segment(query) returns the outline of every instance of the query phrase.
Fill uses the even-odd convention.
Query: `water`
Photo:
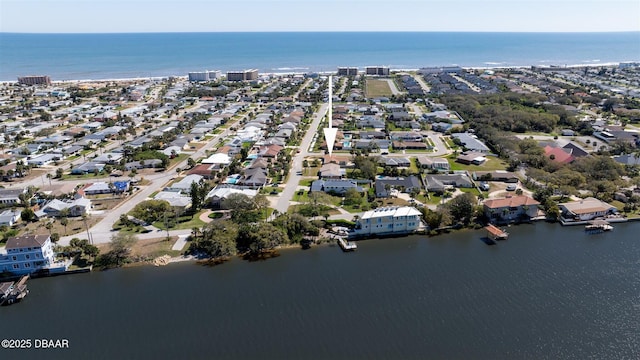
[[[640,32],[612,33],[433,33],[425,32],[309,33],[163,33],[129,34],[26,34],[0,33],[0,81],[16,80],[18,76],[33,74],[48,74],[55,80],[95,79],[185,75],[190,71],[219,70],[226,71],[257,67],[262,72],[290,72],[335,71],[337,66],[352,66],[385,65],[394,68],[417,68],[425,66],[457,65],[471,67],[596,64],[640,60]]]
[[[159,268],[149,266],[29,281],[30,295],[20,304],[0,309],[0,338],[69,338],[70,349],[30,351],[0,350],[3,359],[28,357],[112,359],[119,358],[152,359],[162,358],[333,359],[632,359],[640,358],[640,240],[637,236],[640,223],[618,224],[613,232],[587,236],[581,227],[567,228],[543,223],[509,228],[510,239],[490,247],[481,242],[482,231],[469,231],[431,238],[422,237],[361,241],[357,252],[345,254],[336,247],[325,246],[307,250],[286,250],[278,258],[253,263],[237,260],[212,268],[185,263]]]

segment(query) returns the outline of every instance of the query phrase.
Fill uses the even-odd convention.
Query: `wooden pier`
[[[30,276],[25,275],[17,282],[6,282],[0,283],[0,305],[9,305],[21,301],[29,292],[27,288],[26,283]]]
[[[492,240],[504,240],[508,239],[508,233],[495,226],[491,224],[490,224],[484,228],[487,232],[487,237]]]
[[[348,242],[342,237],[337,236],[337,241],[342,250],[346,252],[353,251],[357,249],[357,246],[355,242]]]

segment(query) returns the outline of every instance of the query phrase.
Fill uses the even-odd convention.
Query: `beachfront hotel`
[[[421,212],[415,208],[406,206],[402,207],[384,207],[365,212],[356,222],[352,235],[358,237],[381,235],[386,235],[405,234],[413,232],[417,230],[421,227]]]
[[[249,70],[239,71],[231,71],[227,72],[227,81],[248,81],[257,80],[258,76],[258,70],[256,69],[247,69]]]
[[[357,76],[358,74],[358,68],[356,67],[338,67],[337,74],[339,76]]]
[[[18,83],[22,85],[49,85],[51,84],[51,80],[49,76],[41,75],[32,75],[30,76],[18,77]]]
[[[366,75],[388,76],[390,73],[390,69],[389,67],[379,66],[369,66],[365,68],[365,71]]]

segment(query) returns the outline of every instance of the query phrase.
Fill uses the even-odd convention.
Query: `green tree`
[[[68,219],[67,217],[64,217],[60,218],[60,224],[64,226],[65,231],[65,235],[67,235],[67,231]]]
[[[287,235],[282,229],[276,227],[271,223],[262,222],[258,223],[246,224],[242,227],[238,241],[239,245],[253,255],[258,255],[273,250],[278,246],[289,242]]]
[[[305,235],[314,236],[319,235],[319,228],[311,223],[307,218],[299,214],[290,214],[286,213],[278,216],[272,221],[272,224],[285,232],[290,243],[300,243],[303,239]]]
[[[255,201],[249,197],[243,194],[236,193],[228,196],[222,203],[222,208],[231,210],[231,217],[232,221],[238,224],[256,222],[260,220],[262,214]]]
[[[30,222],[34,220],[36,217],[34,211],[30,208],[26,207],[21,213],[21,217],[22,221],[26,222]]]
[[[119,267],[130,261],[131,247],[138,239],[132,234],[118,233],[111,236],[111,250],[99,256],[96,260],[96,266],[107,269],[110,268]]]
[[[345,192],[344,197],[344,204],[347,205],[358,205],[362,203],[362,194],[355,189],[354,188],[350,188]]]
[[[236,240],[238,236],[238,226],[234,223],[227,220],[217,220],[205,225],[200,232],[201,236],[194,236],[190,246],[190,253],[204,253],[213,258],[232,256],[237,253],[237,249]]]
[[[146,200],[136,205],[131,212],[132,216],[140,220],[144,221],[148,223],[152,223],[163,219],[166,212],[170,211],[171,207],[167,201],[161,200]]]
[[[474,212],[475,205],[477,201],[476,197],[472,194],[468,193],[464,193],[464,194],[457,196],[447,203],[446,206],[449,210],[453,218],[461,222],[466,225],[470,222],[473,216]]]

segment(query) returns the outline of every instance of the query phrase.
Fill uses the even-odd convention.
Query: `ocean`
[[[640,60],[640,32],[610,33],[477,33],[455,32],[309,32],[267,33],[147,33],[115,34],[32,34],[0,33],[0,81],[16,81],[18,76],[38,74],[48,75],[54,80],[72,80],[147,77],[184,76],[190,71],[220,70],[224,71],[256,68],[265,73],[335,71],[338,66],[362,67],[373,65],[389,66],[393,69],[415,69],[427,66],[500,67],[516,66],[605,64]]]
[[[460,231],[436,237],[415,236],[360,241],[356,252],[344,253],[336,246],[318,246],[307,250],[295,249],[283,250],[278,258],[253,262],[236,259],[212,268],[189,262],[159,267],[147,266],[29,280],[30,293],[22,303],[0,308],[0,339],[39,339],[69,340],[69,349],[0,349],[2,359],[417,359],[640,359],[640,242],[637,235],[640,223],[615,224],[613,232],[588,235],[582,226],[566,227],[545,222],[509,227],[510,238],[490,247],[482,241],[486,231]]]

